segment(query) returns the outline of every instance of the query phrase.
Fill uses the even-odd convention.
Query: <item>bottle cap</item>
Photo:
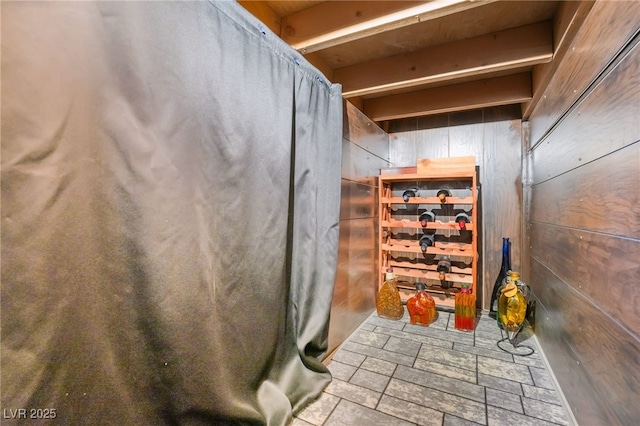
[[[426,287],[425,284],[419,282],[415,284],[416,291],[417,290],[425,290]]]
[[[388,267],[385,274],[385,280],[389,280],[394,278],[394,276],[393,269],[390,267]]]

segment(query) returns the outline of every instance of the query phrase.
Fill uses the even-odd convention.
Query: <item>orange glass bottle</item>
[[[385,274],[385,281],[379,291],[376,303],[377,314],[381,317],[394,320],[398,320],[402,318],[404,314],[404,309],[402,305],[401,299],[397,285],[395,275],[390,267]]]
[[[462,285],[462,289],[455,296],[455,312],[454,316],[455,320],[455,329],[463,331],[473,331],[475,326],[476,303],[475,296],[469,291],[469,285],[465,283]]]
[[[406,304],[410,317],[411,324],[416,324],[424,326],[428,326],[434,320],[436,312],[435,302],[431,296],[425,291],[425,285],[422,283],[416,283],[416,292],[414,296],[408,299]]]

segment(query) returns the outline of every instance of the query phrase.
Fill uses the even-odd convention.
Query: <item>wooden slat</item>
[[[449,205],[454,204],[473,204],[473,198],[469,197],[459,198],[461,197],[449,197],[442,203],[439,198],[435,197],[411,197],[406,203],[402,197],[382,197],[380,202],[387,204],[437,204],[435,205],[445,204]],[[458,171],[452,171],[448,173],[456,173],[456,176],[460,176]],[[425,176],[424,173],[420,175]]]
[[[435,281],[439,281],[439,273],[435,271],[425,270],[415,268],[411,269],[393,267],[392,269],[394,274],[399,277],[403,276],[421,279],[427,279]],[[451,273],[449,274],[445,274],[445,281],[460,283],[464,283],[473,284],[473,277],[469,275]],[[382,268],[381,273],[386,272]]]
[[[640,241],[544,224],[531,223],[531,256],[551,270],[577,292],[589,299],[609,315],[616,318],[623,325],[640,337],[640,306],[632,295],[636,294],[640,270]]]
[[[624,44],[637,31],[640,20],[640,2],[634,1],[597,1],[591,9],[580,30],[573,41],[570,51],[564,56],[545,91],[530,117],[530,129],[532,145],[538,142],[557,120],[562,116],[581,94],[583,89],[587,87]],[[624,123],[623,119],[616,119],[617,123]]]
[[[572,110],[545,140],[532,150],[533,172],[533,183],[540,182],[590,162],[617,149],[622,148],[640,139],[640,74],[640,44],[636,44],[628,54],[589,94],[576,108]]]
[[[433,158],[418,158],[416,162],[417,164],[417,173],[427,176],[448,176],[453,173],[467,173],[471,175],[475,172],[475,166],[476,164],[474,156],[454,156],[456,157]]]
[[[490,2],[484,1],[470,2],[463,0],[441,0],[437,1],[373,1],[325,2],[282,18],[282,38],[294,48],[304,53],[309,53],[391,30],[416,24],[479,6]]]
[[[374,98],[364,100],[364,113],[375,121],[389,120],[413,116],[419,116],[435,114],[519,103],[527,101],[532,97],[530,74],[527,72],[451,85]]]
[[[640,239],[640,164],[640,141],[618,151],[532,187],[531,221],[547,223]],[[541,158],[534,162],[534,167],[545,168],[540,162],[545,160]]]
[[[460,230],[459,225],[455,222],[450,222],[444,223],[440,221],[433,222],[429,222],[426,228],[423,228],[419,222],[409,222],[394,220],[388,221],[382,221],[381,226],[384,228],[404,228],[427,229],[437,229],[458,231]],[[472,231],[476,229],[473,223],[467,223],[465,229],[467,231]]]
[[[534,259],[532,263],[532,277],[531,284],[539,302],[546,308],[545,319],[551,328],[562,333],[563,340],[561,350],[573,352],[572,356],[583,366],[585,374],[580,381],[589,385],[575,393],[563,392],[571,406],[583,406],[584,402],[600,400],[606,411],[602,424],[636,424],[640,416],[640,406],[637,402],[637,392],[640,381],[640,341],[626,331],[608,316],[581,296],[544,266]],[[575,415],[579,424],[593,424],[594,418],[584,417],[579,410]],[[555,375],[562,387],[576,379],[572,377]],[[553,369],[553,358],[548,358]]]
[[[467,249],[452,248],[448,248],[440,246],[434,247],[428,247],[426,252],[427,254],[446,255],[466,257],[472,257],[473,253],[471,247]],[[380,248],[384,251],[390,251],[410,253],[423,253],[421,249],[417,244],[408,246],[404,245],[396,245],[382,244]]]
[[[552,57],[552,34],[551,21],[539,23],[464,40],[449,43],[412,52],[353,65],[335,70],[334,75],[335,82],[342,83],[344,97],[356,96],[438,82],[502,70],[548,62]]]
[[[404,261],[400,261],[390,260],[389,265],[393,267],[404,268],[410,268],[435,271],[437,270],[437,264],[429,264],[417,262],[417,263],[410,262]],[[452,264],[451,271],[453,274],[468,275],[472,275],[472,271],[471,268],[461,268]],[[381,271],[384,272],[384,270]]]

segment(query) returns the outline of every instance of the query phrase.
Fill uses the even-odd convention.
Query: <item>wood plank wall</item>
[[[478,249],[479,253],[478,307],[488,309],[494,281],[500,270],[502,238],[507,236],[512,243],[512,269],[522,271],[522,260],[522,135],[520,111],[511,107],[501,107],[393,121],[388,129],[390,160],[394,167],[415,166],[417,158],[436,158],[474,155],[476,159],[480,189],[479,194],[479,214],[481,218]]]
[[[531,173],[528,191],[531,285],[538,299],[535,332],[578,423],[586,425],[623,425],[638,424],[640,413],[637,397],[640,391],[640,206],[640,2],[611,2],[597,1],[570,49],[551,81],[543,98],[530,117],[530,147],[527,156]]]
[[[375,297],[377,290],[378,250],[376,233],[378,228],[377,216],[378,202],[377,178],[381,168],[389,168],[388,155],[388,135],[350,103],[345,100],[343,117],[342,174],[338,266],[331,312],[329,335],[329,354],[334,350],[375,310]]]

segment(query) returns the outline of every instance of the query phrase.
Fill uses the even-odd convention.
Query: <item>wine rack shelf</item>
[[[469,285],[473,293],[477,295],[478,231],[478,187],[476,179],[475,156],[437,159],[419,159],[416,167],[405,167],[401,169],[382,169],[379,178],[379,265],[379,288],[383,284],[386,271],[390,269],[396,276],[403,301],[411,296],[418,282],[426,284],[427,290],[439,306],[453,307],[455,295],[465,283]],[[421,223],[421,214],[430,212],[435,216]],[[423,235],[429,235],[427,244],[421,243]],[[438,197],[442,190],[447,191],[444,197]]]

